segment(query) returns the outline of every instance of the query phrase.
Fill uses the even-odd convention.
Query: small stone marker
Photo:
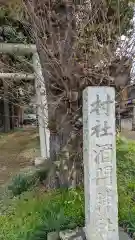
[[[115,127],[115,93],[114,88],[108,87],[89,87],[84,90],[83,99],[83,131],[84,141],[83,139],[84,147],[84,172],[85,202],[85,227],[87,240],[119,240],[118,227],[117,189],[116,166],[116,150]]]
[[[84,228],[77,228],[73,230],[71,230],[61,231],[59,234],[61,240],[86,240]]]
[[[59,240],[59,233],[57,232],[50,232],[49,234],[48,232],[47,239],[48,240]]]

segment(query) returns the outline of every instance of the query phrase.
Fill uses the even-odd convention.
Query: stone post
[[[8,90],[8,86],[7,82],[3,80],[4,95],[4,121],[5,119],[4,124],[4,132],[9,132],[10,130],[10,118],[9,103],[9,97]]]
[[[40,141],[41,157],[45,159],[45,158],[49,158],[50,154],[50,150],[49,146],[50,140],[50,134],[47,124],[48,126],[48,111],[47,102],[45,85],[42,73],[39,57],[37,53],[34,53],[33,56],[33,65],[35,73],[35,84],[37,100],[38,117],[39,129]]]
[[[83,139],[84,147],[84,173],[85,203],[85,224],[86,234],[87,240],[119,240],[118,227],[118,209],[117,204],[118,200],[117,191],[116,164],[116,150],[115,127],[115,93],[114,88],[108,87],[89,87],[84,90],[83,97],[83,131],[84,141]]]
[[[135,103],[133,103],[133,107],[132,116],[132,131],[135,131]]]

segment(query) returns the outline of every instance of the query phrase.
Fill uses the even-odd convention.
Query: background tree
[[[29,81],[29,82],[24,81],[20,79],[18,83],[15,79],[0,79],[0,95],[1,107],[0,111],[2,124],[4,125],[4,129],[7,133],[14,125],[15,127],[16,118],[20,116],[18,116],[20,110],[24,107],[28,105],[34,92],[33,89],[31,92],[29,89],[30,86],[34,85],[34,83]],[[16,20],[11,16],[10,16],[7,8],[1,8],[0,13],[0,24],[1,22],[0,30],[0,42],[13,43],[31,43],[30,38],[22,23],[16,19]],[[1,72],[10,73],[14,72],[33,73],[33,70],[31,64],[31,60],[32,60],[31,56],[19,56],[15,55],[13,56],[9,54],[8,55],[4,54],[0,54],[0,64]],[[23,90],[23,94],[20,94],[20,88],[22,93]],[[3,125],[2,128],[0,129],[3,129]]]
[[[50,144],[51,152],[51,160],[56,161],[59,155],[60,162],[58,178],[59,185],[69,186],[78,184],[80,181],[82,158],[82,125],[80,119],[82,116],[82,91],[86,86],[107,85],[116,87],[118,93],[120,87],[124,87],[129,83],[130,79],[131,58],[115,56],[119,41],[121,35],[128,33],[128,29],[132,28],[130,21],[133,16],[133,8],[129,5],[129,1],[121,1],[115,0],[109,1],[105,0],[85,1],[78,1],[64,0],[60,1],[54,0],[30,0],[20,1],[20,6],[14,0],[14,7],[18,6],[24,7],[24,13],[21,8],[21,20],[24,24],[26,29],[30,32],[36,44],[42,67],[43,75],[47,93],[49,116],[49,127],[51,134]],[[56,182],[54,178],[55,173],[51,178],[51,187],[56,186]],[[11,9],[10,1],[7,9]],[[67,170],[64,169],[65,163],[67,167]]]

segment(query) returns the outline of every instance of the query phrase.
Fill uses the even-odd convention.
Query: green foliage
[[[5,240],[37,240],[46,239],[48,232],[52,231],[56,231],[63,230],[69,228],[71,229],[77,226],[84,226],[84,196],[83,189],[70,189],[68,190],[56,191],[48,193],[44,193],[40,191],[34,190],[30,192],[26,192],[17,197],[10,200],[10,205],[4,210],[2,215],[0,215],[0,239]],[[122,138],[118,137],[117,142],[117,169],[118,183],[119,205],[119,223],[126,228],[128,232],[132,235],[135,230],[135,180],[134,176],[135,170],[135,143]]]
[[[24,17],[24,11],[21,5],[21,1],[20,4],[18,0],[17,0],[19,4],[18,5],[14,0],[10,2],[12,3],[8,5],[0,8],[0,41],[16,43],[30,43],[32,42],[31,38],[29,34],[26,30],[26,26],[25,28],[23,23]]]
[[[88,25],[85,30],[87,31],[88,27],[92,35],[93,31],[97,36],[97,38],[105,38],[104,40],[107,40],[107,38],[112,37],[113,40],[117,37],[114,35],[126,34],[131,27],[131,21],[130,21],[133,17],[133,8],[130,3],[135,1],[124,0],[118,1],[120,0],[106,0],[103,5],[99,6],[97,4],[97,9],[94,10],[97,12],[97,18],[96,16],[96,12],[93,16],[94,19],[96,17],[96,21],[94,25],[94,29],[92,31],[91,27],[92,29],[91,22],[89,27]],[[32,40],[29,35],[24,29],[23,24],[20,24],[24,21],[28,21],[28,17],[23,4],[21,0],[16,1],[14,0],[9,0],[7,6],[1,7],[0,12],[0,20],[1,26],[4,25],[9,25],[9,26],[13,25],[13,30],[8,37],[7,35],[6,37],[6,41],[19,42],[29,42]],[[114,28],[111,30],[113,30],[110,37],[108,35],[111,31],[107,29],[110,28],[110,27]],[[104,31],[105,26],[106,25],[106,30],[105,29]],[[105,37],[104,34],[106,34],[107,36]],[[102,7],[101,10],[100,7],[103,6]],[[102,12],[103,10],[104,14]]]
[[[12,201],[11,207],[8,208],[5,214],[0,216],[0,239],[7,240],[13,240],[17,239],[21,240],[31,240],[46,239],[47,232],[55,230],[58,231],[58,230],[68,228],[66,227],[73,228],[79,225],[83,225],[84,218],[84,214],[83,193],[79,190],[72,190],[61,192],[53,192],[49,194],[43,193],[36,193],[32,192],[23,194],[20,198],[14,198]]]
[[[126,0],[128,1],[123,0],[119,1],[120,0],[107,0],[108,10],[108,14],[109,20],[113,20],[115,14],[115,22],[118,28],[119,33],[122,34],[127,34],[127,31],[131,28],[132,28],[131,20],[133,17],[133,8],[131,4],[132,1]]]
[[[21,195],[20,194],[27,191],[38,184],[39,182],[43,182],[46,178],[47,177],[47,173],[46,169],[42,168],[37,169],[35,168],[30,168],[32,169],[28,169],[25,173],[25,171],[18,174],[19,175],[14,176],[11,182],[8,186],[8,190],[12,193],[13,196]]]
[[[15,196],[19,195],[24,192],[28,190],[31,186],[35,185],[36,181],[36,180],[35,176],[31,176],[33,177],[23,174],[19,174],[15,176],[12,180],[11,184],[9,184],[8,189],[8,190],[12,192],[13,196]]]
[[[131,141],[127,141],[126,139],[118,138],[117,141],[117,167],[118,183],[119,203],[119,221],[122,226],[126,227],[127,231],[131,233],[135,232],[135,227],[133,228],[135,224],[135,142]]]

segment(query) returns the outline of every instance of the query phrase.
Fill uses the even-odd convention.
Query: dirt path
[[[39,149],[39,142],[38,135],[35,129],[22,129],[22,130],[7,134],[0,134],[0,186],[8,181],[10,177],[17,173],[19,170],[23,168],[31,165],[31,160],[32,160],[37,156],[40,154]],[[122,135],[129,139],[134,140],[135,140],[135,132],[127,130],[122,130]]]
[[[135,140],[135,131],[131,131],[123,129],[121,133],[121,135],[127,138],[128,139]]]
[[[27,129],[23,130],[22,128],[22,130],[14,132],[15,133],[4,134],[0,135],[0,185],[6,183],[12,175],[16,174],[21,168],[31,165],[31,160],[35,158],[38,154],[39,156],[39,151],[38,134],[37,134],[35,129]]]

